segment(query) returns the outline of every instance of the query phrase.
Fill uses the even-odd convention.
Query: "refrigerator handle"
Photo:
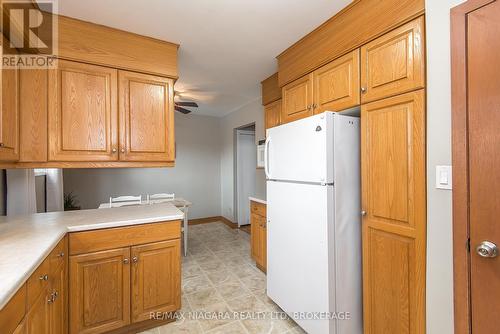
[[[270,178],[269,167],[269,149],[270,137],[269,135],[266,139],[264,147],[264,169],[266,178],[268,179]]]

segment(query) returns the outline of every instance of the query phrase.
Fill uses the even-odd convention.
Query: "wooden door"
[[[68,332],[67,325],[67,283],[66,268],[65,264],[61,264],[54,274],[51,280],[50,285],[50,290],[52,295],[53,301],[51,305],[50,314],[50,334],[65,334]]]
[[[313,104],[313,76],[310,74],[298,79],[282,88],[282,109],[281,120],[283,124],[307,117],[313,114],[312,106]]]
[[[173,240],[132,247],[132,322],[137,322],[150,319],[150,312],[172,312],[181,308],[181,275],[180,268],[181,264],[180,253],[180,240]]]
[[[280,100],[273,102],[269,104],[264,107],[265,119],[265,130],[280,125],[281,113],[281,107],[282,101],[280,98]]]
[[[362,163],[362,206],[364,211],[362,232],[363,244],[363,286],[364,324],[365,334],[406,333],[425,333],[425,253],[426,240],[425,113],[425,99],[424,90],[410,93],[364,105],[361,111],[362,126],[361,135]]]
[[[52,301],[50,292],[46,288],[31,305],[28,313],[26,316],[26,332],[29,334],[50,334],[50,312]]]
[[[371,42],[361,48],[361,87],[362,92],[361,101],[364,103],[403,93],[424,87],[425,83],[425,68],[424,31],[424,18],[421,17],[401,27],[394,30]]]
[[[117,70],[105,67],[60,60],[58,61],[58,69],[49,71],[49,104],[48,117],[49,125],[48,136],[50,161],[116,161],[118,157],[117,146],[118,142],[117,105]]]
[[[15,161],[19,160],[19,71],[16,69],[4,69],[0,67],[1,72],[0,81],[1,94],[0,97],[1,101],[0,112],[0,161]],[[2,43],[8,42],[3,36],[3,34],[0,34]],[[1,50],[0,51],[0,56],[2,55]],[[3,47],[0,44],[0,49]]]
[[[468,157],[469,173],[468,177],[469,187],[469,227],[471,252],[470,257],[470,287],[472,323],[472,334],[487,333],[499,332],[500,320],[497,313],[500,308],[500,258],[488,252],[488,242],[498,247],[500,243],[500,99],[500,66],[498,62],[500,58],[500,3],[495,1],[468,14],[467,44],[468,92]]]
[[[70,257],[69,286],[69,326],[71,334],[82,333],[90,334],[101,333],[122,327],[130,323],[130,248],[125,248],[73,256]]]
[[[360,105],[360,70],[359,49],[350,53],[333,61],[317,70],[313,73],[314,79],[314,113],[317,114],[327,110],[332,111],[338,111]]]
[[[120,71],[119,76],[120,88],[120,160],[127,161],[174,161],[175,157],[173,86],[173,80],[166,78],[132,72]]]
[[[260,232],[259,224],[260,222],[259,217],[257,214],[251,213],[251,256],[256,262],[260,257],[260,252],[259,241],[260,235],[259,230]]]

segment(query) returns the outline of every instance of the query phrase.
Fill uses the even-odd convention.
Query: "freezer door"
[[[333,162],[333,119],[334,115],[331,113],[325,113],[314,116],[269,129],[267,133],[267,139],[265,147],[266,163],[265,169],[267,178],[277,180],[284,180],[317,183],[329,183],[333,182],[333,168],[331,167]]]
[[[267,268],[267,295],[286,312],[290,314],[295,320],[308,334],[323,334],[334,333],[334,322],[327,320],[307,320],[302,317],[295,318],[294,312],[332,312],[334,307],[334,283],[331,279],[331,273],[333,257],[329,251],[329,244],[328,240],[332,238],[333,216],[333,187],[308,184],[267,181],[267,245],[268,249]]]

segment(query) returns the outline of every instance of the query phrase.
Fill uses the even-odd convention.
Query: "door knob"
[[[491,242],[487,241],[483,241],[477,246],[476,251],[481,257],[489,258],[493,258],[497,256],[498,254],[498,250],[497,245]]]

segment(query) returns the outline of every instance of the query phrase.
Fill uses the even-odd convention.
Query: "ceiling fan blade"
[[[198,107],[198,104],[194,102],[175,102],[175,104],[179,106],[192,107]]]
[[[188,114],[191,113],[191,110],[186,109],[176,105],[175,108],[175,110],[184,114]]]

